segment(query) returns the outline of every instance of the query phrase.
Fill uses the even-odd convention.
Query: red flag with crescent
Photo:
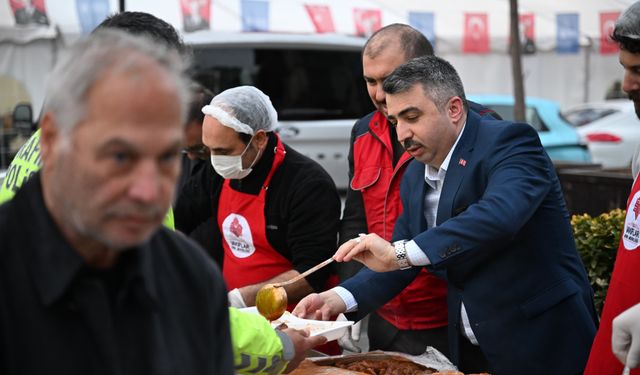
[[[464,53],[488,53],[490,49],[489,39],[488,18],[487,13],[465,13],[464,24],[463,44],[462,49]]]
[[[315,5],[305,4],[304,6],[314,26],[317,33],[331,33],[335,32],[335,28],[334,23],[331,12],[329,6],[323,5]]]
[[[604,12],[600,14],[600,54],[612,54],[618,52],[618,45],[611,38],[615,25],[615,23],[619,16],[621,12]]]

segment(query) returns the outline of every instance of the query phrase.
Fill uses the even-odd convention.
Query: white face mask
[[[249,168],[243,170],[242,162],[242,158],[251,144],[252,137],[243,152],[239,155],[211,155],[211,163],[216,172],[225,179],[242,179],[251,174],[252,168],[259,156],[260,152],[257,153],[256,157]]]

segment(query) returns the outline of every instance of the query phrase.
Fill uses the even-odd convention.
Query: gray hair
[[[383,90],[388,94],[393,94],[405,92],[409,90],[417,83],[421,84],[426,96],[433,101],[439,111],[445,110],[445,105],[452,97],[457,96],[461,98],[466,112],[468,109],[464,89],[460,78],[453,66],[445,60],[435,56],[424,56],[412,59],[396,68],[383,82]]]
[[[615,25],[613,33],[610,38],[619,43],[621,49],[626,50],[632,53],[640,53],[640,2],[635,2],[619,17]]]
[[[148,60],[140,57],[146,57],[165,70],[169,78],[175,85],[181,106],[181,119],[185,122],[190,98],[189,81],[186,76],[187,63],[178,52],[145,36],[134,36],[123,31],[105,28],[86,36],[70,47],[58,61],[49,77],[46,94],[46,100],[43,107],[44,111],[53,113],[62,132],[68,135],[87,115],[87,94],[94,84],[109,71],[113,69],[122,69],[126,70],[147,64]]]

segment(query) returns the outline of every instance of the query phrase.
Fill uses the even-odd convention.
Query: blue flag
[[[243,31],[253,32],[262,31],[269,31],[269,2],[265,0],[241,0],[242,26]]]
[[[556,18],[557,20],[557,44],[556,49],[557,53],[578,53],[580,48],[579,43],[579,15],[576,13],[567,13],[563,14],[557,14]]]
[[[434,14],[430,12],[410,12],[408,17],[410,25],[422,33],[431,43],[435,50],[436,42],[436,37],[434,27]]]
[[[76,0],[76,9],[81,29],[82,34],[88,34],[109,15],[110,9],[109,0]]]

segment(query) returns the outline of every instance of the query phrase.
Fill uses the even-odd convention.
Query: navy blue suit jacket
[[[414,240],[432,262],[428,269],[448,281],[449,335],[452,361],[458,364],[461,332],[460,306],[463,300],[474,332],[494,374],[582,374],[597,327],[597,318],[593,305],[593,294],[583,265],[576,250],[568,215],[560,185],[552,164],[542,146],[535,130],[529,125],[495,120],[469,112],[465,129],[452,155],[440,197],[437,215],[437,226],[427,230],[424,214],[424,197],[428,187],[424,179],[425,165],[415,160],[409,165],[401,183],[401,196],[404,209],[395,226],[393,239]],[[352,293],[358,303],[357,319],[374,310],[404,288],[418,274],[419,266],[409,270],[379,273],[365,269],[342,285]]]

